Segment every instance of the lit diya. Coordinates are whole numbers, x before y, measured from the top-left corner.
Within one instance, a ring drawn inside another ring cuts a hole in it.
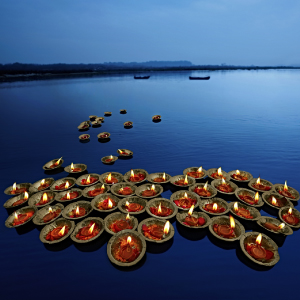
[[[120,156],[128,157],[133,155],[133,152],[131,150],[125,149],[118,149],[117,152]]]
[[[92,173],[90,174],[86,174],[81,176],[76,180],[76,184],[79,186],[87,186],[92,185],[98,182],[100,176],[98,174]]]
[[[172,225],[169,221],[160,220],[155,218],[144,219],[139,225],[138,228],[138,232],[142,233],[146,240],[152,242],[161,243],[171,239],[174,235],[174,229]]]
[[[30,207],[31,206],[27,206],[23,208],[16,211],[8,217],[5,223],[6,227],[11,228],[19,226],[24,224],[28,222],[32,219],[36,212],[36,208]]]
[[[35,206],[33,205],[40,207],[44,206],[48,204],[49,204],[54,201],[55,194],[52,192],[48,190],[49,191],[45,191],[37,193],[31,196],[28,203],[29,203],[30,206]]]
[[[115,162],[118,158],[119,157],[115,156],[109,155],[111,156],[106,156],[101,159],[102,163],[107,164],[111,164]]]
[[[293,206],[292,202],[288,199],[273,192],[266,192],[262,194],[262,199],[263,199],[265,203],[274,208],[279,209],[285,206]]]
[[[93,198],[101,194],[107,193],[110,189],[108,185],[102,184],[97,184],[90,187],[88,187],[83,190],[83,194],[84,196],[89,198]]]
[[[100,133],[96,136],[100,139],[108,139],[110,137],[110,133],[106,132],[101,132],[103,133]]]
[[[244,188],[238,188],[235,192],[236,197],[240,200],[251,206],[258,207],[263,206],[264,203],[259,195],[259,192],[255,192]]]
[[[100,180],[101,182],[109,185],[113,185],[117,183],[119,183],[123,181],[123,175],[121,173],[115,172],[108,172],[106,173],[105,173],[100,176]]]
[[[45,238],[48,241],[52,241],[61,239],[63,237],[68,234],[69,230],[69,227],[66,225],[62,226],[59,226],[48,232],[48,233]]]
[[[23,204],[28,201],[29,195],[27,192],[25,192],[21,194],[8,200],[3,206],[6,208],[9,208],[18,206]]]
[[[145,211],[147,202],[145,199],[140,198],[136,196],[131,196],[133,197],[128,197],[120,201],[119,200],[118,206],[119,210],[124,213],[137,214],[143,213]]]
[[[116,183],[118,184],[114,184],[111,188],[111,193],[117,196],[125,197],[130,196],[134,194],[135,194],[136,188],[136,186],[132,184],[120,183]]]
[[[26,183],[16,184],[16,181],[13,185],[5,189],[4,193],[8,195],[18,195],[29,191],[29,189],[31,186],[31,184],[30,183]]]
[[[47,206],[38,211],[34,218],[33,219],[33,223],[37,225],[44,225],[44,224],[52,222],[60,216],[62,211],[64,208],[65,207],[61,204],[57,204],[53,206]]]
[[[62,157],[58,159],[54,159],[46,163],[43,167],[44,170],[51,170],[55,169],[59,167],[63,164],[64,160],[63,161]]]
[[[43,222],[46,223],[50,222],[51,221],[59,216],[61,212],[61,209],[52,209],[50,206],[48,212],[43,218]]]
[[[232,179],[239,182],[246,182],[250,181],[253,177],[250,173],[243,171],[237,170],[232,171],[228,172],[228,174],[231,178]]]
[[[138,222],[136,218],[129,215],[129,213],[126,215],[119,212],[117,212],[107,216],[104,220],[105,228],[106,231],[111,234],[115,234],[119,232],[127,229],[131,229],[135,230],[137,228]]]
[[[257,220],[257,224],[267,230],[277,234],[280,233],[286,235],[290,235],[294,232],[293,231],[290,227],[285,225],[285,223],[282,223],[277,219],[269,217],[265,217],[263,216]]]
[[[74,178],[69,177],[65,177],[67,178],[60,179],[55,182],[51,187],[50,189],[53,190],[57,191],[61,191],[69,189],[76,184]]]
[[[259,218],[261,216],[258,210],[252,207],[247,207],[246,205],[240,204],[237,202],[233,202],[229,204],[230,210],[236,215],[242,218],[250,220],[255,220]]]
[[[174,202],[177,207],[184,210],[188,210],[193,204],[195,208],[196,207],[199,205],[199,196],[196,194],[192,192],[180,191],[174,192],[171,196],[170,200]]]
[[[213,197],[217,195],[217,190],[206,182],[205,184],[201,183],[194,185],[189,188],[189,190],[197,194],[201,197],[205,198],[209,198]]]
[[[90,135],[88,134],[83,134],[79,136],[79,139],[82,141],[89,140],[90,139]]]
[[[146,171],[142,169],[131,169],[131,171],[126,172],[124,176],[124,180],[127,182],[131,183],[132,182],[136,183],[140,183],[146,180],[147,175],[148,175],[147,171]]]
[[[285,197],[290,199],[292,201],[298,201],[300,197],[298,191],[291,187],[287,186],[287,182],[286,180],[284,185],[280,184],[275,184],[274,187],[276,191],[276,192]]]
[[[191,184],[195,184],[195,179],[190,177],[188,179],[187,175],[183,176],[184,175],[179,175],[172,177],[170,181],[173,184],[177,186],[183,186],[187,187],[193,185]]]
[[[187,214],[186,212],[178,213],[176,216],[177,221],[181,224],[189,228],[204,228],[208,226],[211,222],[211,221],[208,215],[202,212],[195,212],[194,210],[194,206],[192,206],[189,210]]]
[[[161,198],[157,198],[150,200],[147,204],[146,211],[152,216],[154,216],[160,219],[169,219],[173,217],[177,214],[178,210],[178,209],[172,202],[167,199]]]
[[[214,180],[215,179],[221,179],[223,178],[227,180],[228,182],[230,179],[230,178],[228,174],[219,167],[218,169],[216,168],[212,168],[208,170],[207,169],[207,174],[210,178]]]
[[[219,215],[227,213],[228,209],[229,211],[228,205],[226,201],[220,198],[211,198],[213,199],[202,200],[199,207],[200,207],[200,209],[211,214]]]
[[[110,196],[108,195],[104,198],[100,198],[96,204],[97,209],[101,210],[102,211],[110,210],[114,208],[116,208],[117,204],[116,201]]]
[[[134,122],[128,121],[123,124],[125,128],[126,127],[132,127],[133,123]]]
[[[226,194],[233,194],[238,187],[234,183],[229,181],[225,181],[223,177],[221,180],[217,179],[212,181],[211,184],[214,187],[220,192]]]
[[[196,167],[192,167],[188,168],[183,171],[183,174],[196,179],[200,179],[206,176],[206,172],[202,167],[202,166],[198,168]]]
[[[290,226],[297,228],[299,228],[300,226],[300,212],[295,209],[291,207],[289,208],[282,208],[279,212],[279,217]]]
[[[93,209],[90,202],[86,201],[77,201],[77,202],[69,204],[70,205],[66,206],[62,213],[62,216],[67,219],[77,219],[82,218],[88,215]]]
[[[163,187],[160,185],[149,184],[145,184],[138,187],[137,187],[136,191],[136,195],[141,197],[144,198],[151,198],[159,196],[163,191]]]
[[[156,173],[148,174],[147,179],[149,182],[154,183],[167,183],[169,182],[171,177],[170,175],[165,173],[166,172],[162,173],[158,173],[160,172]]]
[[[188,216],[185,218],[184,223],[185,224],[192,227],[197,227],[201,226],[205,224],[205,219],[202,217],[197,218],[192,216],[193,211],[194,209],[194,205],[192,205],[188,213]]]
[[[71,163],[71,165],[67,166],[64,170],[69,173],[78,173],[86,171],[87,167],[85,164],[75,164]]]
[[[53,178],[45,178],[47,179],[43,179],[38,182],[37,190],[40,191],[47,189],[49,187],[50,187],[54,180]],[[35,187],[36,185],[36,183],[32,185]]]
[[[71,189],[71,190],[57,194],[55,198],[56,198],[57,201],[70,201],[74,200],[78,198],[82,195],[82,191],[79,189]]]
[[[154,115],[152,118],[153,121],[160,121],[161,119],[161,115]]]
[[[257,178],[253,178],[248,184],[248,186],[256,190],[261,191],[267,191],[271,190],[272,186],[272,183],[266,180],[262,179],[259,177]]]
[[[89,240],[95,237],[99,234],[101,229],[97,223],[93,221],[90,221],[88,225],[83,227],[79,229],[75,237],[78,240],[84,241]]]

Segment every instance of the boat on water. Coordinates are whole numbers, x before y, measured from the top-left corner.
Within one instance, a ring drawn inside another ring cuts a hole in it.
[[[151,77],[149,76],[134,76],[134,79],[148,79]]]
[[[192,80],[209,80],[210,78],[210,76],[204,77],[195,77],[189,76],[189,79]]]

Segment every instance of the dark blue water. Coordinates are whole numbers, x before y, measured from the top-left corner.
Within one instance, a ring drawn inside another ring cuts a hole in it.
[[[0,121],[1,155],[0,190],[4,190],[14,182],[34,182],[46,176],[41,166],[49,160],[63,156],[66,166],[72,162],[88,164],[88,171],[101,174],[108,171],[117,171],[123,174],[132,168],[142,168],[151,172],[165,172],[171,175],[179,175],[186,167],[202,165],[206,169],[221,166],[226,172],[236,169],[248,171],[255,177],[259,175],[275,184],[288,180],[288,185],[300,191],[299,172],[300,124],[299,120],[300,102],[300,71],[289,70],[277,71],[260,71],[210,72],[210,81],[188,81],[188,75],[202,76],[208,72],[152,74],[150,80],[133,80],[133,75],[8,83],[0,84],[1,117]],[[174,221],[175,235],[172,243],[165,248],[148,248],[144,261],[137,268],[126,271],[111,264],[106,253],[106,240],[84,247],[70,243],[63,247],[50,248],[39,241],[39,231],[34,225],[23,230],[8,229],[3,225],[9,213],[2,207],[0,211],[1,294],[6,300],[12,296],[35,300],[40,293],[44,299],[79,298],[93,297],[111,299],[138,299],[187,299],[203,297],[213,299],[271,299],[280,299],[298,292],[300,232],[295,231],[293,235],[279,241],[280,262],[271,269],[261,269],[248,262],[240,251],[238,243],[231,247],[216,243],[208,232],[200,236],[191,236]],[[77,125],[93,114],[103,117],[104,111],[112,111],[112,117],[107,117],[100,128],[91,128],[87,133],[91,135],[90,143],[79,143]],[[119,160],[112,166],[103,165],[100,160],[105,155],[116,154],[117,148],[126,148],[135,152],[131,160]],[[107,143],[99,143],[96,135],[103,131],[111,132],[111,140]],[[151,117],[156,114],[162,115],[161,123],[153,123]],[[123,129],[124,121],[133,121],[133,129]],[[161,196],[169,198],[173,191],[167,189]],[[52,176],[56,179],[69,175],[63,172]],[[119,109],[128,109],[126,115],[119,114]],[[10,197],[2,194],[1,204]],[[269,215],[264,205],[261,215]]]

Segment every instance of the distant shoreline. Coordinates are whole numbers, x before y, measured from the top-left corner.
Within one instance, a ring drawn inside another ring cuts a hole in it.
[[[300,67],[290,67],[284,66],[278,67],[266,66],[262,67],[254,66],[237,66],[239,67],[231,66],[210,66],[206,67],[198,66],[191,66],[187,67],[177,67],[155,68],[135,68],[123,69],[125,68],[117,69],[95,70],[87,70],[69,71],[61,70],[53,72],[46,71],[30,72],[21,72],[19,73],[15,71],[9,72],[0,72],[0,82],[25,81],[36,80],[51,79],[68,78],[87,77],[91,77],[105,75],[118,75],[116,74],[128,75],[133,74],[131,75],[140,74],[148,74],[154,72],[160,72],[193,71],[220,71],[243,70],[265,70],[300,69]]]

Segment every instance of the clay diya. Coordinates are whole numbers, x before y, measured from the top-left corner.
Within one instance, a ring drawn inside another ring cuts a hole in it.
[[[130,213],[130,215],[134,215],[143,213],[146,209],[147,200],[146,202],[146,200],[136,196],[131,196],[133,197],[127,197],[119,201],[118,205],[118,209],[122,212],[128,214],[126,213]]]
[[[229,211],[229,207],[227,202],[224,200],[220,198],[211,198],[209,199],[205,199],[200,201],[199,207],[203,212],[217,216],[223,215],[227,213]]]
[[[257,219],[261,217],[261,215],[260,213],[256,208],[248,206],[247,205],[236,202],[230,202],[229,205],[230,212],[236,216],[245,220],[249,220],[254,221],[259,220]]]
[[[286,206],[290,207],[294,207],[294,206],[291,201],[287,198],[278,194],[274,191],[269,191],[271,192],[266,192],[262,194],[262,198],[265,203],[273,208],[278,209],[279,209]]]
[[[95,115],[90,115],[89,118],[90,120],[94,120],[98,117]]]
[[[148,173],[146,170],[142,169],[131,169],[131,171],[126,172],[124,176],[124,181],[130,183],[141,183],[145,181],[148,175]]]
[[[85,130],[89,129],[90,125],[90,123],[84,122],[82,122],[77,128],[80,130]]]
[[[171,177],[170,182],[172,184],[178,187],[189,187],[195,184],[196,183],[195,179],[186,175],[179,175]]]
[[[228,172],[228,176],[229,175],[231,180],[238,182],[249,182],[253,177],[249,172],[238,170],[235,170]]]
[[[31,185],[32,187],[31,183],[24,183],[16,184],[16,182],[11,186],[9,186],[9,187],[5,189],[4,193],[8,195],[17,195],[21,194],[25,192],[29,192]]]
[[[202,166],[200,167],[194,167],[186,168],[183,172],[183,174],[196,179],[197,180],[205,178],[207,176],[206,174],[206,170],[202,168]]]
[[[148,181],[152,183],[157,183],[161,184],[168,183],[170,181],[171,177],[169,174],[157,172],[157,173],[148,174],[147,178],[147,182]]]
[[[138,263],[142,259],[145,254],[146,250],[146,243],[142,235],[132,230],[125,230],[118,233],[111,238],[108,243],[107,248],[107,254],[111,262],[119,266],[125,267],[129,267]]]
[[[89,214],[92,212],[93,208],[91,205],[91,203],[87,201],[77,201],[77,202],[69,204],[69,205],[65,207],[62,213],[62,216],[67,219],[71,220],[75,220],[84,218]]]
[[[91,204],[94,209],[100,212],[103,212],[108,213],[113,211],[117,209],[120,199],[117,197],[113,195],[107,193],[96,196],[92,201]]]
[[[139,223],[138,230],[139,233],[142,234],[145,240],[150,242],[159,243],[163,243],[173,238],[174,234],[174,228],[170,222],[168,221],[162,220],[155,218],[148,218]]]
[[[161,185],[155,184],[157,185],[151,184],[144,184],[136,188],[135,194],[140,197],[143,198],[149,199],[152,198],[157,197],[163,192],[163,188]]]
[[[298,201],[300,198],[299,192],[295,189],[291,187],[287,186],[287,181],[285,181],[285,184],[275,184],[273,187],[277,193],[291,201]]]
[[[221,179],[223,178],[227,181],[231,180],[230,179],[230,176],[226,172],[221,169],[221,167],[217,168],[212,168],[206,171],[207,176],[213,180],[217,179]]]
[[[59,179],[53,183],[53,185],[49,188],[53,191],[64,191],[70,189],[74,186],[76,182],[74,178],[72,177],[64,177],[66,178]]]
[[[210,217],[206,214],[202,212],[195,212],[194,210],[194,206],[192,206],[188,212],[183,212],[177,213],[176,218],[179,223],[184,226],[188,228],[198,228],[202,229],[208,227],[211,222],[211,221]]]
[[[120,156],[125,157],[129,157],[133,155],[133,152],[131,150],[125,149],[118,149],[117,152]]]
[[[47,171],[52,170],[56,170],[54,169],[60,168],[64,161],[61,156],[61,158],[57,159],[54,159],[46,163],[43,167],[43,169]]]
[[[123,123],[124,127],[129,128],[127,127],[132,127],[133,126],[133,122],[129,121],[127,121]]]
[[[111,116],[112,114],[112,112],[107,112],[109,111],[103,113],[105,114],[103,115],[107,116]]]
[[[108,132],[102,132],[97,135],[98,139],[101,139],[99,140],[104,139],[108,139],[110,137],[110,133]]]
[[[265,266],[270,267],[274,265],[278,262],[280,258],[278,252],[278,247],[276,243],[270,238],[266,235],[262,233],[256,232],[247,232],[241,237],[240,242],[240,246],[244,254],[252,261],[260,265],[264,265]]]
[[[29,198],[29,193],[25,191],[24,193],[20,194],[17,196],[11,198],[5,202],[3,206],[6,208],[10,208],[20,206],[26,203],[28,203],[27,202]]]
[[[134,230],[136,229],[138,225],[138,221],[135,217],[131,216],[130,217],[130,213],[124,214],[120,212],[114,212],[116,213],[109,214],[104,220],[105,230],[110,234],[114,235],[119,232],[125,230],[129,229]]]
[[[37,207],[27,206],[22,208],[21,208],[12,213],[6,220],[5,222],[5,226],[9,228],[13,228],[18,227],[27,223],[34,217],[37,211]]]
[[[83,172],[87,170],[87,165],[83,164],[76,164],[70,163],[72,164],[64,168],[64,171],[71,174],[75,174]]]
[[[211,185],[219,191],[217,192],[223,193],[221,194],[232,195],[234,194],[236,189],[238,189],[238,186],[234,183],[229,181],[225,181],[223,177],[222,179],[216,179],[211,182]]]
[[[103,117],[98,117],[94,120],[99,121],[101,121],[103,123],[105,118]]]
[[[152,217],[153,217],[164,220],[173,218],[176,214],[177,214],[178,210],[177,206],[172,202],[167,199],[163,198],[156,198],[149,201],[146,206],[146,210],[148,214]]]
[[[126,197],[134,195],[136,191],[136,186],[132,184],[128,183],[116,183],[118,184],[114,184],[111,188],[111,193],[119,197]]]
[[[206,199],[215,197],[217,194],[217,190],[206,182],[205,184],[203,183],[198,183],[189,187],[189,191],[193,192],[197,194],[202,198],[204,198]]]
[[[90,242],[100,237],[104,230],[104,223],[103,219],[94,217],[89,217],[78,223],[75,228],[70,237],[74,242],[79,243],[85,243]]]
[[[88,134],[83,134],[79,136],[79,140],[84,141],[86,141],[90,139],[90,135]]]
[[[117,183],[119,183],[123,181],[123,175],[121,173],[115,172],[107,172],[101,175],[100,176],[100,182],[111,186]]]
[[[196,194],[192,192],[183,190],[181,190],[172,194],[170,198],[170,201],[174,202],[174,204],[179,208],[177,209],[185,210],[189,210],[192,205],[194,205],[195,209],[199,204],[200,200],[200,197]]]
[[[93,186],[87,187],[83,190],[83,196],[89,198],[93,198],[99,195],[106,193],[108,193],[110,189],[109,185],[100,183],[94,185]]]
[[[120,109],[120,114],[126,114],[127,112],[127,110],[125,109]]]
[[[70,201],[78,200],[83,194],[83,192],[81,189],[75,188],[70,189],[70,190],[57,193],[56,192],[55,199],[55,200],[62,203]]]
[[[73,221],[67,220],[63,218],[58,218],[60,219],[57,219],[53,222],[47,225],[41,230],[39,238],[44,243],[53,244],[61,242],[67,238],[72,232],[73,231],[75,226],[75,222]]]
[[[109,155],[111,156],[106,156],[102,158],[101,159],[102,163],[107,164],[113,164],[118,158],[119,157],[115,156]]]
[[[260,177],[258,178],[253,178],[253,179],[249,181],[248,186],[254,190],[261,192],[265,192],[271,190],[273,185],[272,184],[272,183],[266,180],[262,179]]]
[[[53,179],[55,178],[45,178],[38,181],[33,184],[32,185],[29,190],[31,191],[29,192],[35,193],[39,191],[47,190],[45,189],[51,188],[55,180]]]
[[[33,219],[33,223],[37,225],[44,225],[52,222],[58,218],[59,218],[64,208],[65,207],[61,204],[57,204],[53,206],[48,205],[44,207],[36,213],[35,217]]]
[[[44,190],[46,191],[39,192],[35,194],[34,194],[30,197],[28,202],[29,206],[35,206],[38,208],[40,208],[50,204],[55,200],[55,194],[54,192],[49,190]]]
[[[232,242],[240,239],[241,237],[245,232],[244,226],[237,220],[235,219],[231,216],[230,217],[226,216],[219,216],[211,219],[211,224],[209,225],[209,229],[212,234],[219,239],[226,241]]]
[[[157,121],[161,121],[161,115],[155,115],[153,116],[152,117],[152,121],[157,122]]]
[[[76,180],[76,184],[79,186],[81,186],[85,187],[93,185],[99,182],[100,176],[99,174],[91,173],[89,174],[85,174],[81,176]]]
[[[95,121],[91,122],[93,127],[97,127],[101,126],[101,123],[103,123],[99,120],[93,120]]]
[[[279,218],[289,226],[293,228],[300,228],[300,212],[294,208],[290,207],[284,207],[279,210]]]
[[[293,230],[283,222],[277,219],[270,217],[261,216],[257,221],[257,224],[266,230],[275,234],[289,235],[293,234]]]
[[[235,192],[235,196],[236,196],[238,200],[242,201],[244,203],[253,207],[260,207],[264,205],[264,203],[260,195],[259,196],[259,192],[255,192],[244,188],[238,188]]]

